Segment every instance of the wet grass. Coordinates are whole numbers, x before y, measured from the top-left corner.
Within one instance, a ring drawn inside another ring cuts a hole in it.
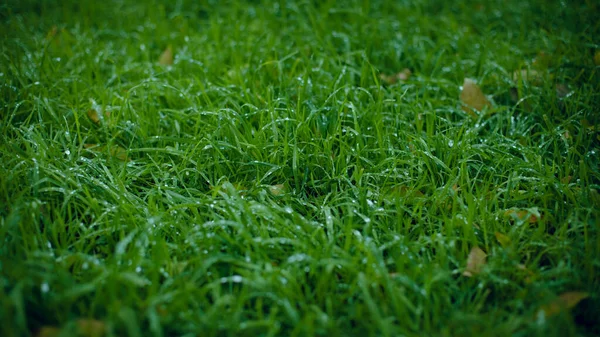
[[[0,329],[3,336],[92,334],[89,329],[112,336],[217,336],[228,335],[277,336],[508,336],[586,336],[600,333],[599,144],[599,69],[592,58],[600,46],[599,5],[591,1],[549,4],[545,1],[325,1],[170,2],[150,1],[138,4],[110,0],[99,2],[8,1],[1,4],[0,88]],[[474,118],[460,109],[459,89],[465,77],[474,78],[494,101],[494,107]],[[590,296],[569,310],[550,311],[560,293],[580,291]],[[479,246],[488,256],[472,277],[463,276],[470,251]],[[379,74],[392,74],[406,68],[413,72],[408,80],[385,84]],[[514,70],[533,69],[542,77],[534,82],[512,78]],[[159,56],[170,44],[175,58],[172,65],[159,65]]]

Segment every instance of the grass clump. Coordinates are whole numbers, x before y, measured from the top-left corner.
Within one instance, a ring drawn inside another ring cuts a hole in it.
[[[599,216],[600,202],[598,64],[598,5],[590,1],[549,4],[544,1],[401,1],[281,2],[259,1],[131,3],[111,0],[100,2],[10,1],[2,5],[0,145],[0,316],[3,335],[167,336],[258,335],[264,336],[363,335],[389,336],[590,335],[598,334],[600,257]],[[474,78],[490,101],[480,113],[461,108],[460,93],[464,78]]]

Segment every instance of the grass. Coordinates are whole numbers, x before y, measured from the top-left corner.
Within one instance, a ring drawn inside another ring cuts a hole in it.
[[[143,1],[7,1],[0,4],[0,105],[0,326],[1,336],[225,336],[591,336],[600,333],[600,173],[599,168],[600,74],[593,55],[600,47],[599,5],[594,1],[550,2],[539,0],[447,1]],[[461,109],[459,96],[464,77],[474,78],[495,103],[474,118]],[[587,297],[567,310],[555,310],[559,295],[571,292]],[[409,80],[385,84],[380,75],[411,69]],[[486,262],[468,267],[469,255],[477,246],[487,254]],[[542,80],[513,79],[513,71],[534,69]],[[159,65],[159,56],[170,45],[175,59],[172,65]]]

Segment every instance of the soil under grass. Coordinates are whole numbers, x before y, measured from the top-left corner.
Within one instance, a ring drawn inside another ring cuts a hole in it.
[[[0,5],[0,336],[9,336],[479,336],[600,336],[600,52],[600,5],[595,1],[550,2],[541,0],[439,1],[93,1],[7,0]],[[462,84],[476,85],[485,96],[481,105],[461,96]]]

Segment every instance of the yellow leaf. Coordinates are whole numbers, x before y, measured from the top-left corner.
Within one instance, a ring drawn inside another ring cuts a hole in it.
[[[460,95],[460,99],[462,103],[462,109],[474,118],[478,118],[478,112],[483,110],[485,107],[489,108],[493,105],[491,103],[473,79],[465,78],[461,91]]]
[[[276,196],[283,195],[281,194],[285,193],[285,185],[283,184],[275,184],[277,185],[273,185],[269,186],[269,190],[271,193],[272,194]]]
[[[159,64],[164,65],[172,65],[173,63],[173,53],[171,45],[169,45],[162,53],[159,58]]]
[[[88,109],[87,115],[90,119],[93,122],[97,124],[100,123],[100,118],[96,110],[92,109],[90,109],[89,111]]]
[[[88,118],[90,118],[90,120],[96,124],[99,124],[101,121],[103,117],[100,116],[103,114],[99,114],[96,110],[97,109],[89,109],[87,113]],[[110,117],[110,112],[104,112],[103,116],[107,118]]]
[[[467,266],[463,274],[464,276],[471,277],[481,272],[483,268],[486,263],[486,258],[487,256],[485,252],[476,246],[471,249],[467,261]]]
[[[600,66],[600,50],[597,50],[595,53],[594,57],[594,61],[595,65]]]
[[[510,237],[504,234],[499,232],[495,232],[495,237],[502,247],[506,247],[510,245],[511,244],[511,240]]]
[[[588,297],[589,297],[589,293],[585,292],[579,292],[576,291],[572,292],[565,292],[560,295],[553,301],[543,306],[538,310],[537,317],[548,317],[553,316],[563,311],[569,310],[575,307],[579,302]]]
[[[77,322],[78,331],[81,336],[90,337],[97,337],[104,336],[106,332],[106,326],[104,322],[98,320],[92,319],[79,319]]]

